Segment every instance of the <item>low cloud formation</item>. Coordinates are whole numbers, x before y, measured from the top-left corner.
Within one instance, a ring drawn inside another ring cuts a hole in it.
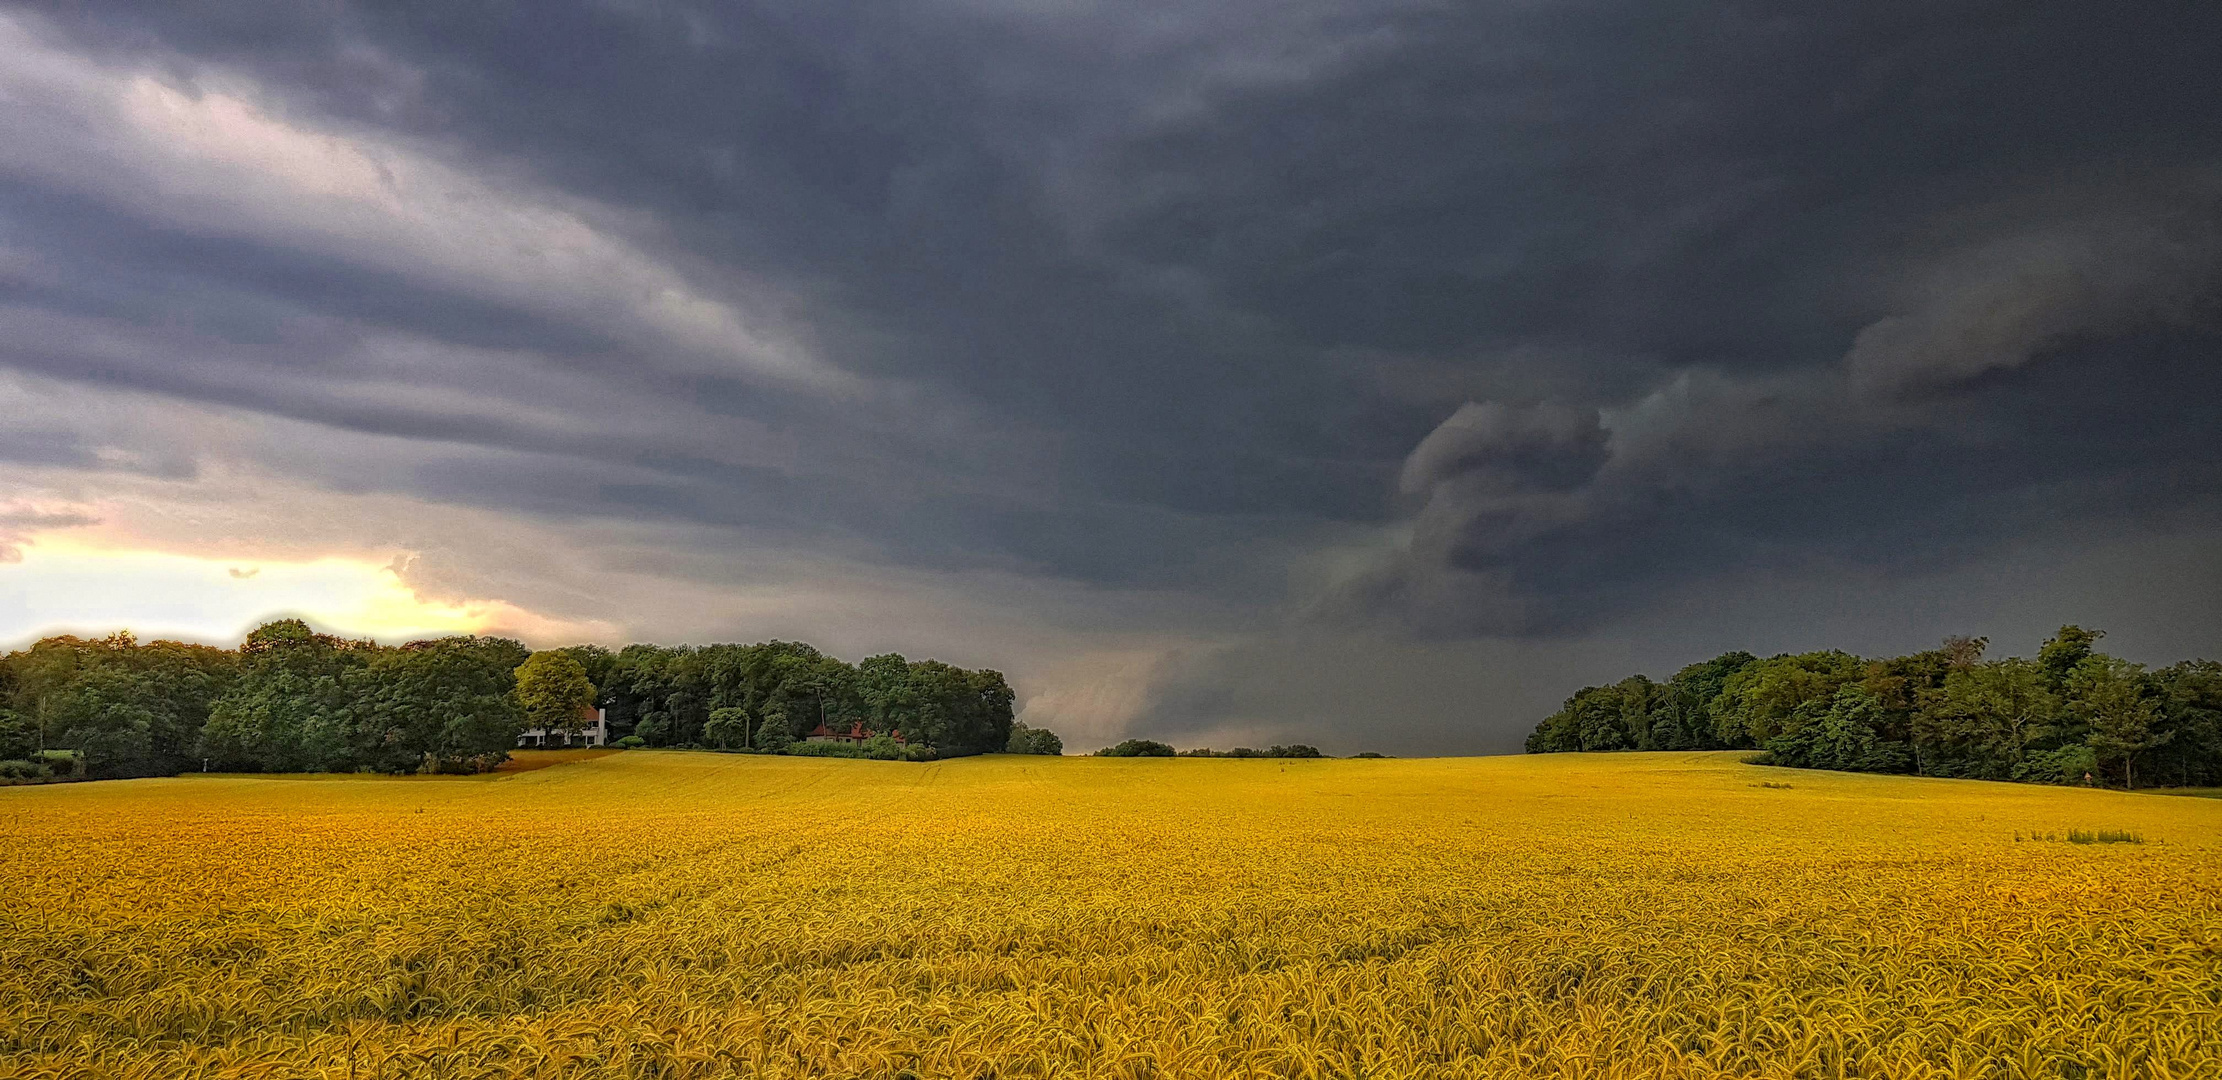
[[[0,563],[20,563],[23,559],[22,543],[34,534],[55,530],[79,528],[98,524],[100,519],[81,512],[47,510],[28,506],[0,504]]]
[[[828,379],[833,375],[797,345],[764,336],[728,301],[706,295],[676,270],[590,219],[616,216],[582,201],[533,192],[524,183],[457,170],[415,147],[356,131],[323,129],[289,121],[260,99],[262,88],[216,69],[184,80],[150,66],[113,68],[50,42],[25,20],[0,15],[0,91],[12,104],[0,120],[0,171],[92,198],[201,236],[244,239],[331,258],[372,271],[406,275],[442,291],[472,295],[594,329],[652,354],[787,379]]]
[[[2020,213],[2061,215],[2027,222],[2024,230],[1975,242],[1938,256],[1898,289],[1909,310],[1878,320],[1859,331],[1845,363],[1855,385],[1869,394],[1895,395],[1948,392],[1989,373],[2019,368],[2080,338],[2102,338],[2158,329],[2222,332],[2222,173],[2206,171],[2156,193],[2147,185],[2128,190],[2072,193],[2099,203],[2094,207],[2058,206],[2067,199],[2035,200]]]

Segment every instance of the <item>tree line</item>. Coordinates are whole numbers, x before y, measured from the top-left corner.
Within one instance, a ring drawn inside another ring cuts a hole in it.
[[[1833,650],[1761,658],[1735,651],[1683,668],[1664,684],[1637,674],[1612,685],[1584,687],[1540,723],[1525,744],[1530,753],[1596,750],[1751,749],[1764,751],[1764,763],[1798,767],[2061,784],[2197,786],[2222,783],[2222,663],[2193,659],[2154,669],[2097,650],[2104,632],[2068,625],[2043,644],[2035,658],[1985,659],[1986,638],[1949,637],[1937,649],[1875,660]]]
[[[590,645],[551,650],[576,662],[586,680],[598,689],[597,704],[605,710],[612,738],[634,737],[647,746],[787,751],[820,725],[847,732],[861,724],[867,731],[934,748],[940,757],[1003,751],[1013,747],[1015,695],[1000,671],[966,669],[933,660],[912,661],[894,653],[871,656],[853,665],[800,642],[773,641],[764,643],[669,647],[634,643],[616,651]],[[1019,752],[1053,752],[1030,735]]]
[[[143,644],[126,631],[99,638],[51,637],[0,658],[0,780],[69,774],[99,778],[166,775],[202,770],[265,772],[474,772],[498,766],[527,727],[577,731],[588,705],[605,709],[611,738],[627,745],[796,752],[830,745],[804,742],[819,724],[847,732],[859,724],[896,751],[889,755],[870,742],[857,756],[943,757],[994,751],[1062,753],[1055,734],[1015,723],[1012,692],[1001,673],[882,654],[852,665],[795,642],[750,645],[574,647],[538,652],[503,637],[454,636],[390,646],[315,632],[298,619],[257,627],[236,650],[162,640]]]
[[[1125,740],[1113,746],[1098,750],[1094,756],[1105,757],[1190,757],[1254,759],[1307,759],[1325,757],[1318,748],[1305,744],[1275,745],[1263,750],[1241,746],[1222,752],[1206,747],[1177,750],[1171,745],[1160,741],[1138,738]],[[1359,757],[1381,757],[1377,754],[1360,754]]]

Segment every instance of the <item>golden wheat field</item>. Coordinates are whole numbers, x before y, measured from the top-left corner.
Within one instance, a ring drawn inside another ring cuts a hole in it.
[[[1305,761],[990,757],[929,765],[633,751],[484,779],[186,778],[0,790],[0,1068],[5,1077],[1890,1077],[2222,1077],[2222,801],[1765,769],[1723,753]],[[2071,844],[2070,830],[2140,833],[2143,843]]]

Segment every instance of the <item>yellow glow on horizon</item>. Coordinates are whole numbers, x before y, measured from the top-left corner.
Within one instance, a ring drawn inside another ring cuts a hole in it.
[[[523,613],[503,602],[448,604],[420,598],[384,563],[335,555],[304,561],[226,559],[153,551],[99,548],[48,537],[22,547],[22,561],[0,565],[0,642],[16,643],[53,633],[103,633],[127,628],[144,640],[170,636],[223,644],[236,642],[248,629],[272,618],[298,616],[323,631],[388,640],[427,635],[476,632],[497,624],[513,625]]]

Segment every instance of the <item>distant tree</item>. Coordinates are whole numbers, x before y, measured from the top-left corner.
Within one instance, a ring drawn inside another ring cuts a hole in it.
[[[1320,758],[1324,756],[1318,748],[1305,744],[1293,744],[1289,745],[1273,745],[1268,752],[1269,757],[1282,759],[1311,759]]]
[[[2154,693],[2141,665],[2101,654],[2091,654],[2080,660],[2065,679],[2066,711],[2087,727],[2086,742],[2102,764],[2119,761],[2127,789],[2136,787],[2135,765],[2139,754],[2164,745],[2173,734],[2161,728],[2162,702]]]
[[[2047,745],[2056,733],[2060,704],[2041,665],[2023,659],[2010,658],[1957,669],[1948,675],[1941,699],[1920,712],[1913,725],[1919,741],[1945,754],[1972,759],[1976,766],[1964,774],[1993,779],[2017,778],[2026,770],[2030,750]]]
[[[21,760],[29,758],[40,749],[37,727],[23,715],[6,706],[0,706],[0,760]]]
[[[907,702],[908,717],[896,726],[914,740],[936,747],[944,758],[1007,748],[1013,723],[1014,694],[1000,673],[991,670],[969,671],[934,660],[911,662],[900,697]],[[895,713],[883,713],[892,725]]]
[[[102,778],[175,774],[193,762],[193,752],[214,700],[227,689],[236,672],[236,658],[224,650],[169,641],[141,644],[126,631],[100,639],[54,638],[37,643],[25,658],[28,677],[17,682],[36,691],[29,704],[39,718],[39,742],[45,746],[73,748],[86,775]]]
[[[591,684],[598,688],[604,687],[617,666],[617,655],[601,645],[585,644],[560,648],[553,651],[566,655],[578,663]],[[589,704],[603,704],[597,700]]]
[[[1062,741],[1055,733],[1045,729],[1031,727],[1022,723],[1014,723],[1004,752],[1016,754],[1061,755],[1063,748]]]
[[[1980,663],[1988,640],[1975,637],[1949,637],[1937,648],[1897,657],[1867,661],[1861,685],[1876,701],[1873,727],[1879,741],[1907,746],[1913,771],[1945,772],[1957,775],[1963,774],[1961,765],[1923,761],[1923,741],[1915,736],[1916,728],[1928,722],[1933,732],[1936,719],[1946,708],[1946,683],[1957,673],[1968,671]],[[1989,768],[1988,759],[1968,758],[1982,767]]]
[[[202,734],[203,753],[224,768],[276,772],[323,771],[350,768],[355,701],[353,679],[370,661],[376,646],[313,632],[302,621],[289,619],[266,624],[252,632],[240,648],[243,669],[240,678],[214,707]]]
[[[899,729],[920,730],[915,722],[918,705],[911,680],[911,663],[899,654],[890,653],[867,657],[857,665],[857,679],[860,698],[866,709],[868,723],[876,729]]]
[[[1168,744],[1148,739],[1129,739],[1098,751],[1095,756],[1110,757],[1174,757],[1177,751]]]
[[[204,759],[223,768],[266,771],[403,770],[461,771],[489,767],[502,759],[527,719],[553,731],[576,731],[588,706],[606,709],[613,739],[657,746],[734,745],[779,751],[821,721],[843,728],[862,721],[886,739],[873,753],[917,760],[1006,748],[1013,744],[1014,694],[1001,673],[883,654],[859,668],[797,641],[669,647],[635,644],[614,653],[591,644],[533,654],[512,640],[463,636],[388,646],[319,633],[298,619],[258,626],[235,652],[163,641],[141,646],[128,632],[96,640],[56,636],[0,658],[0,752],[57,753],[70,771],[90,763],[99,777],[173,771]],[[1055,733],[1028,729],[1017,742],[1036,753],[1061,752]]]
[[[97,667],[83,674],[53,695],[48,704],[48,722],[56,741],[77,751],[86,763],[87,775],[100,778],[158,775],[177,771],[177,762],[161,760],[154,747],[157,729],[176,722],[150,681],[119,665]]]
[[[2152,782],[2182,786],[2222,786],[2222,663],[2191,659],[2151,673],[2162,708],[2161,726],[2167,740],[2147,756],[2146,774]]]
[[[1745,665],[1724,681],[1721,693],[1709,704],[1717,736],[1731,746],[1757,746],[1792,729],[1803,707],[1828,702],[1842,686],[1864,674],[1864,663],[1857,657],[1837,650],[1774,657]]]
[[[756,750],[774,753],[781,752],[798,741],[790,732],[790,728],[783,714],[775,710],[768,712],[755,737],[754,744]]]
[[[733,707],[712,710],[704,729],[704,739],[712,747],[727,749],[744,748],[750,746],[751,725],[746,709]]]
[[[388,772],[484,772],[505,761],[527,721],[516,697],[516,672],[527,663],[528,651],[514,640],[466,635],[414,642],[375,654],[367,665],[344,680],[355,701],[347,767]]]
[[[2054,637],[2043,642],[2036,661],[2046,674],[2052,689],[2057,693],[2064,693],[2070,677],[2084,661],[2094,655],[2096,643],[2105,636],[2105,632],[2088,630],[2072,624],[2062,626]]]
[[[1855,683],[1840,687],[1827,703],[1809,702],[1800,707],[1804,714],[1765,744],[1771,763],[1800,767],[1867,772],[1898,772],[1906,767],[1905,746],[1880,739],[1876,731],[1885,716],[1881,701],[1869,690]]]
[[[533,653],[515,670],[516,695],[528,727],[539,728],[552,734],[575,735],[587,727],[586,713],[593,708],[597,691],[589,679],[584,665],[567,650],[546,650]]]
[[[1561,708],[1543,719],[1525,741],[1526,753],[1576,752],[1583,749],[1577,715],[1577,705],[1583,691],[1578,691],[1574,697],[1569,698]]]
[[[1728,678],[1757,660],[1751,653],[1734,651],[1681,669],[1665,685],[1651,716],[1651,748],[1665,750],[1725,748],[1729,744],[1717,735],[1711,711],[1712,702],[1719,696]]]
[[[1528,741],[1528,752],[1593,751],[1651,748],[1654,733],[1653,712],[1666,696],[1660,687],[1639,674],[1614,685],[1585,687],[1566,700],[1560,711],[1545,719]],[[1679,729],[1662,723],[1658,729],[1662,734]],[[1673,747],[1680,747],[1683,739],[1669,738]]]

